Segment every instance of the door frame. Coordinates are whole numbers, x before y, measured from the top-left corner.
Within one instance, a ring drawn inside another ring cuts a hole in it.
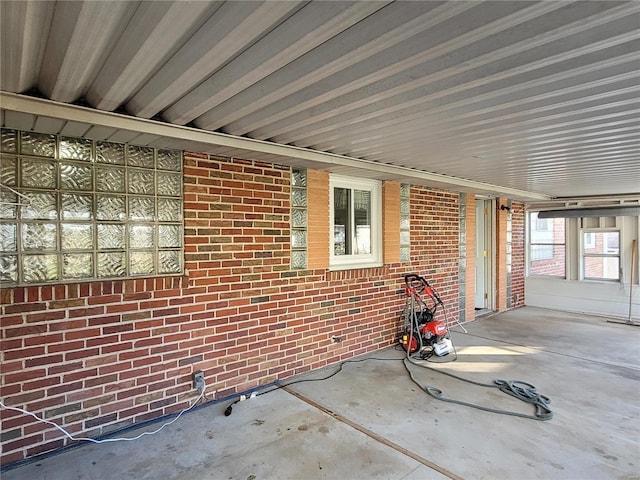
[[[495,308],[495,298],[496,294],[495,283],[496,234],[495,229],[496,202],[494,198],[480,196],[476,196],[476,208],[474,212],[476,216],[476,243],[475,247],[476,259],[476,263],[475,267],[476,271],[476,285],[474,295],[474,306],[476,309],[489,310],[493,311]],[[479,275],[482,275],[484,288],[482,305],[479,305],[478,299]],[[478,219],[478,208],[481,204],[484,214]],[[481,257],[477,253],[481,250],[487,250],[487,254]],[[482,265],[478,265],[480,257],[485,259]],[[478,238],[482,234],[482,239]]]

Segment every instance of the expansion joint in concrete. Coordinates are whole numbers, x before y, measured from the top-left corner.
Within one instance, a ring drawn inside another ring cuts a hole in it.
[[[419,455],[379,435],[367,428],[346,418],[343,416],[325,407],[311,399],[289,387],[283,386],[282,389],[311,406],[366,435],[374,440],[399,452],[409,457],[425,466],[434,470],[452,480],[464,480],[457,475]]]

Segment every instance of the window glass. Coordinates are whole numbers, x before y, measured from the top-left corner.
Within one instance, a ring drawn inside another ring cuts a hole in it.
[[[351,190],[346,188],[334,188],[334,255],[352,255],[351,240],[351,233],[352,228],[351,209]]]
[[[618,231],[583,231],[583,278],[589,280],[609,280],[618,281],[620,274],[620,256],[619,241],[620,235]]]
[[[123,277],[160,274],[179,274],[183,272],[182,193],[182,152],[79,139],[2,129],[2,151],[12,153],[6,162],[4,152],[0,176],[3,186],[0,197],[3,240],[0,244],[0,286],[71,280]]]
[[[353,179],[349,179],[344,177],[332,176],[332,210],[331,215],[333,225],[332,266],[355,264],[359,265],[378,264],[381,260],[381,244],[380,239],[382,226],[380,220],[380,183],[376,181]]]
[[[372,254],[371,241],[371,196],[370,191],[354,190],[354,207],[355,229],[355,236],[356,240],[353,254]]]
[[[545,275],[565,278],[566,272],[566,267],[565,224],[565,220],[561,218],[547,219],[538,219],[538,212],[530,212],[529,217],[529,267],[528,271],[529,275]]]

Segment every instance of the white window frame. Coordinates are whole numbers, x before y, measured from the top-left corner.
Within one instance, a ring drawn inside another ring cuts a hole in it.
[[[620,283],[621,279],[620,264],[621,266],[622,258],[620,244],[622,241],[622,233],[620,228],[601,228],[593,229],[581,229],[580,234],[581,251],[580,272],[580,281],[592,281],[603,282]],[[618,261],[617,278],[593,277],[587,276],[586,271],[586,258],[604,258],[603,262],[610,258],[617,258]],[[585,253],[586,248],[595,248],[595,237],[593,240],[593,245],[589,246],[584,240],[585,234],[593,233],[593,238],[597,234],[617,233],[619,245],[618,248],[618,253]]]
[[[382,260],[382,184],[379,180],[363,179],[331,174],[330,179],[330,257],[330,270],[379,267],[383,265]],[[352,190],[364,190],[371,192],[371,254],[335,255],[334,236],[334,188],[344,188]]]
[[[532,226],[534,223],[533,214],[538,214],[538,211],[528,211],[526,220],[527,224],[526,274],[529,277],[534,277],[567,278],[567,267],[569,259],[568,254],[568,250],[569,246],[567,237],[568,233],[568,226],[565,221],[564,230],[565,228],[565,239],[564,243],[555,243],[553,239],[553,220],[549,219],[541,219],[535,218],[536,231],[538,226],[545,225],[543,229],[537,231],[547,232],[551,233],[551,239],[534,241],[533,236]],[[553,258],[553,249],[557,246],[563,246],[565,250],[564,260],[565,258],[564,273],[561,275],[555,275],[533,272],[532,262],[551,259]],[[542,256],[533,259],[532,246],[546,247],[552,251],[551,256]],[[544,224],[541,220],[545,220]]]

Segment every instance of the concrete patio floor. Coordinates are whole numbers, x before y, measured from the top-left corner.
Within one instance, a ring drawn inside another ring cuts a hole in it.
[[[322,381],[300,383],[236,404],[230,417],[222,415],[228,403],[211,404],[190,412],[157,434],[132,442],[83,445],[3,472],[1,480],[114,479],[187,479],[280,480],[345,479],[424,480],[453,478],[476,479],[640,479],[640,327],[609,323],[600,318],[528,307],[480,319],[466,326],[468,335],[455,328],[451,334],[458,353],[457,361],[433,366],[475,381],[491,383],[496,378],[521,380],[535,385],[540,393],[549,397],[555,417],[547,422],[491,413],[435,400],[411,382],[400,359],[403,353],[391,347],[368,356],[381,360],[347,363],[339,374]],[[490,407],[532,414],[535,408],[493,389],[478,387],[433,371],[412,367],[419,383],[438,387],[446,396]],[[322,378],[336,370],[335,365],[297,378]],[[141,432],[135,430],[125,433],[130,438]]]

